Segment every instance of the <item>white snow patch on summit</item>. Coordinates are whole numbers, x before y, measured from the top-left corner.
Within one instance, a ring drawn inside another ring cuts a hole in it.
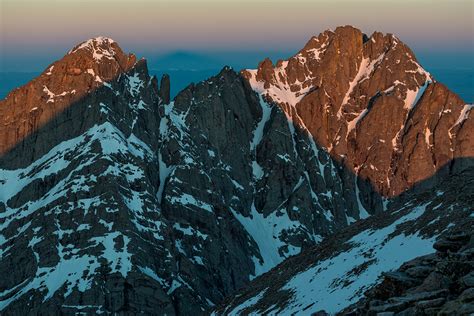
[[[80,44],[68,52],[68,55],[79,51],[85,49],[91,52],[92,56],[96,61],[100,61],[103,58],[114,59],[115,51],[112,45],[115,41],[106,37],[100,36],[95,38],[90,39]]]

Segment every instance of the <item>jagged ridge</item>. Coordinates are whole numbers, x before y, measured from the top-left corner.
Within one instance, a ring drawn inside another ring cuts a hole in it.
[[[7,313],[44,312],[137,312],[178,314],[205,313],[224,298],[289,257],[315,244],[355,221],[386,209],[389,204],[365,181],[357,177],[324,150],[298,106],[278,102],[261,90],[228,68],[209,80],[190,86],[169,103],[169,78],[164,77],[159,88],[156,78],[149,78],[145,61],[123,53],[116,43],[106,38],[96,38],[80,44],[29,84],[10,94],[0,105],[0,111],[14,111],[5,117],[7,127],[0,133],[6,140],[16,128],[15,136],[5,147],[0,163],[1,254],[0,271],[11,271],[13,266],[22,266],[0,283],[0,308]],[[302,102],[321,89],[310,82],[304,94],[294,96]],[[469,125],[469,107],[465,107],[459,120],[459,127]],[[60,94],[52,82],[72,88],[75,93]],[[319,60],[324,55],[309,43],[305,49]],[[71,275],[57,275],[61,267],[75,266]],[[469,143],[459,147],[469,153]],[[25,110],[34,104],[38,107],[31,112]],[[351,90],[358,91],[356,83]]]

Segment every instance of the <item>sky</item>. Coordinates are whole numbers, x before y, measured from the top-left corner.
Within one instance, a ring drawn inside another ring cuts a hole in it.
[[[465,56],[474,52],[473,38],[474,34],[474,0],[368,0],[358,1],[336,0],[327,1],[307,0],[275,1],[255,0],[136,0],[132,1],[114,0],[0,0],[0,50],[2,71],[39,71],[83,40],[100,35],[108,36],[116,40],[125,51],[132,51],[144,56],[154,58],[190,52],[202,54],[216,58],[261,58],[264,54],[293,53],[300,49],[309,38],[325,30],[348,24],[356,26],[369,35],[375,30],[395,34],[410,46],[415,52]]]

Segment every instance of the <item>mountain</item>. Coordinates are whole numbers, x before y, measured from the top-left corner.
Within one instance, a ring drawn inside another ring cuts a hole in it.
[[[325,152],[319,149],[308,134],[295,128],[279,107],[267,104],[255,93],[244,79],[229,68],[224,68],[217,76],[182,91],[173,102],[169,102],[169,82],[165,76],[158,89],[157,80],[149,77],[144,59],[122,66],[117,62],[125,57],[110,39],[95,38],[81,44],[27,85],[12,92],[0,106],[4,110],[24,107],[13,125],[20,121],[30,127],[17,136],[9,149],[1,158],[2,256],[0,267],[3,274],[21,265],[1,283],[3,312],[17,314],[51,311],[70,313],[75,311],[98,312],[138,311],[185,314],[200,307],[204,311],[285,259],[360,217],[370,215],[359,211],[353,175],[333,162]],[[75,93],[63,93],[48,82],[66,82]],[[38,119],[44,112],[52,113],[48,122]],[[33,102],[19,105],[25,95]],[[69,102],[62,97],[71,95]]]
[[[98,38],[93,41],[87,41],[75,47],[62,59],[52,64],[39,76],[26,85],[12,91],[2,103],[0,113],[2,118],[0,146],[0,153],[3,154],[52,119],[56,114],[63,111],[70,105],[109,81],[115,78],[121,73],[129,71],[136,61],[136,57],[132,54],[127,56],[113,40],[106,38]]]
[[[422,180],[429,178],[446,164],[451,163],[458,157],[474,157],[474,140],[469,136],[473,130],[473,120],[466,120],[473,106],[464,102],[422,68],[409,48],[393,35],[376,32],[369,37],[351,26],[344,26],[332,31],[327,31],[311,39],[302,50],[288,60],[278,61],[275,66],[267,59],[260,63],[258,69],[242,71],[254,89],[285,108],[286,112],[309,131],[317,143],[328,151],[334,159],[343,164],[363,179],[367,179],[381,195],[390,197],[400,194]],[[464,168],[465,166],[452,165],[451,169]]]
[[[160,81],[149,75],[146,60],[124,53],[113,39],[98,37],[79,44],[28,84],[12,91],[0,104],[0,242],[0,310],[5,315],[99,313],[138,314],[205,314],[245,287],[253,288],[284,265],[294,262],[288,273],[296,273],[302,264],[294,264],[298,254],[347,251],[345,235],[359,236],[364,228],[413,234],[436,207],[434,200],[443,204],[442,227],[460,226],[472,208],[469,182],[472,178],[470,154],[472,150],[470,107],[420,68],[412,69],[416,61],[407,47],[390,35],[375,34],[369,39],[351,26],[320,34],[318,47],[314,38],[294,57],[273,67],[269,61],[261,63],[258,70],[237,73],[227,66],[210,79],[188,86],[170,101],[170,78],[164,75]],[[420,140],[428,139],[417,134],[415,144],[411,136],[427,118],[424,107],[437,109],[443,101],[443,110],[428,136],[437,163],[427,170],[419,160]],[[440,232],[430,230],[414,239],[424,246],[399,258],[398,265],[378,267],[376,271],[397,268],[402,262],[427,253]],[[370,139],[387,139],[386,132],[402,130],[395,146],[366,149],[362,132]],[[384,165],[377,160],[396,151],[389,182],[375,182]],[[383,74],[394,72],[393,90],[381,86]],[[424,92],[405,109],[410,88]],[[417,165],[418,176],[407,180],[404,167]],[[326,141],[346,132],[342,145]],[[397,127],[396,113],[405,117],[403,130]],[[356,123],[350,111],[365,112]],[[391,51],[397,52],[403,62],[394,61]],[[447,198],[462,188],[459,199]],[[381,238],[374,240],[374,247],[383,247]],[[449,211],[459,206],[459,216]],[[372,262],[376,262],[380,252],[374,252]],[[367,280],[366,287],[376,284],[374,280]]]

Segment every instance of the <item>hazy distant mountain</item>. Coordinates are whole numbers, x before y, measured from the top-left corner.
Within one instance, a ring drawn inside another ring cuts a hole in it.
[[[315,311],[326,308],[321,297],[294,289],[311,287],[312,277],[306,273],[289,292],[280,286],[305,271],[323,280],[330,280],[340,303],[327,310],[338,311],[357,301],[364,290],[376,285],[378,275],[418,256],[434,251],[431,246],[440,235],[470,224],[472,212],[472,156],[474,152],[472,108],[421,67],[411,51],[394,36],[375,33],[369,37],[351,27],[341,27],[312,38],[295,56],[274,65],[267,59],[255,70],[246,70],[239,74],[227,66],[210,79],[189,86],[170,101],[170,80],[165,75],[160,82],[149,75],[146,61],[124,53],[112,39],[99,37],[81,43],[27,84],[11,92],[0,104],[0,270],[0,310],[6,315],[77,313],[207,314],[229,297],[216,311],[244,310],[265,311]],[[351,262],[342,269],[311,269],[315,263],[330,264],[327,259],[339,253]],[[168,65],[189,59],[187,53],[169,56]],[[366,271],[370,276],[354,283],[355,276]],[[214,61],[199,57],[197,65]],[[346,291],[356,291],[349,299]]]

